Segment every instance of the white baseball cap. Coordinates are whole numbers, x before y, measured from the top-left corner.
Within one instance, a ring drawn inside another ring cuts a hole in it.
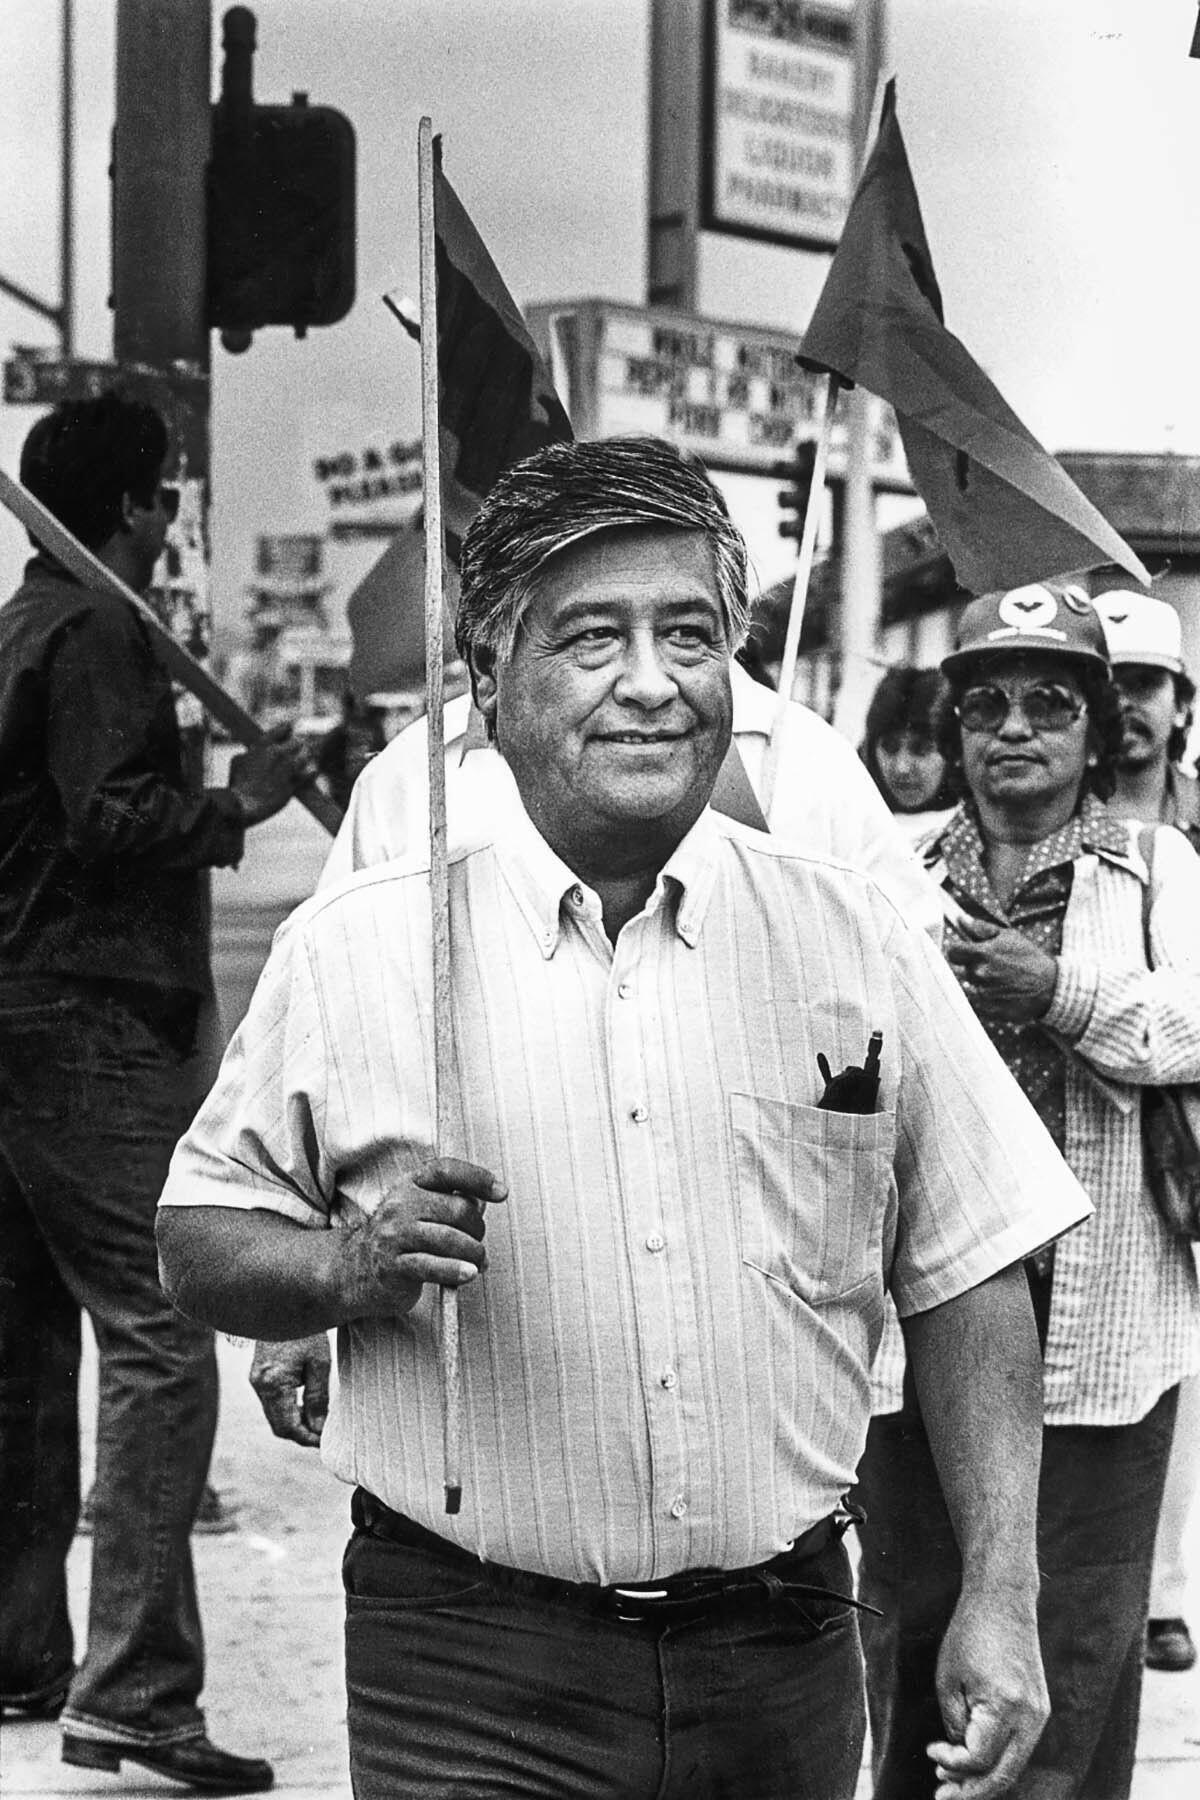
[[[1113,666],[1124,664],[1144,664],[1183,674],[1182,637],[1179,615],[1168,602],[1131,590],[1114,590],[1097,595],[1094,602],[1103,624]]]

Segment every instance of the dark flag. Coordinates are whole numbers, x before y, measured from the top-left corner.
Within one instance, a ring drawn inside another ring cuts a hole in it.
[[[439,405],[444,506],[448,528],[462,535],[482,500],[503,470],[551,442],[572,439],[572,427],[522,316],[464,207],[440,168],[440,157],[435,166],[435,217],[438,312]]]
[[[424,590],[425,537],[419,521],[398,533],[350,594],[345,612],[354,645],[347,675],[351,692],[360,700],[373,693],[410,688],[422,683],[425,660]],[[447,563],[445,585],[445,647],[447,656],[454,656],[453,619],[458,590],[457,568]]]
[[[942,303],[895,107],[895,81],[887,85],[878,137],[860,179],[845,226],[802,344],[804,365],[834,373],[890,403],[896,416],[912,477],[963,588],[975,593],[1014,588],[1053,575],[1109,563],[1119,564],[1143,584],[1150,579],[1138,557],[1017,417],[959,340],[944,326]]]
[[[552,441],[568,441],[574,435],[549,373],[521,315],[474,224],[442,170],[439,139],[435,141],[435,227],[438,310],[439,418],[443,506],[448,529],[462,535],[482,500],[503,470]],[[419,323],[394,308],[410,333],[419,337]]]
[[[439,428],[443,515],[449,541],[462,537],[486,493],[503,470],[548,443],[572,439],[571,425],[527,326],[472,221],[440,167],[440,154],[435,163],[435,224],[438,307]],[[424,538],[419,526],[398,536],[355,589],[346,609],[354,643],[350,674],[351,690],[358,695],[418,683],[425,665],[422,610]],[[392,310],[412,336],[420,338],[420,326],[403,305],[388,300]],[[450,618],[457,590],[456,574],[448,567],[446,597]]]

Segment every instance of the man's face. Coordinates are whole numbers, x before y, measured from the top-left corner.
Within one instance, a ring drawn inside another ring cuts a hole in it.
[[[1187,709],[1178,705],[1174,677],[1169,670],[1145,664],[1126,663],[1113,666],[1113,677],[1120,699],[1123,730],[1119,768],[1132,771],[1166,761],[1168,743],[1173,729],[1186,723]]]
[[[599,532],[553,558],[540,574],[511,658],[498,664],[476,657],[477,700],[496,730],[497,745],[511,767],[527,811],[544,836],[566,860],[594,867],[597,855],[614,869],[646,847],[673,846],[693,824],[710,795],[731,734],[730,650],[709,544],[700,532],[640,527]]]
[[[1081,684],[1068,659],[1024,653],[989,660],[985,671],[975,676],[957,706],[967,710],[973,690],[998,690],[1008,702],[1007,714],[991,729],[971,729],[960,719],[964,779],[976,799],[1016,815],[1025,807],[1063,801],[1069,813],[1074,807],[1088,764],[1092,735]],[[1036,713],[1047,695],[1068,698],[1077,714],[1052,727],[1033,723],[1024,709],[1025,700]]]

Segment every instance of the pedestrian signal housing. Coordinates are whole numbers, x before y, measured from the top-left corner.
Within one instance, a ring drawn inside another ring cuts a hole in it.
[[[267,326],[291,326],[300,337],[312,326],[335,324],[349,313],[355,299],[355,216],[356,148],[353,126],[342,113],[330,107],[309,105],[305,94],[295,94],[288,105],[257,105],[252,98],[252,62],[256,30],[253,13],[239,5],[224,15],[222,93],[213,110],[212,146],[208,174],[206,308],[208,325],[220,330],[225,347],[236,352],[248,348],[254,331]]]

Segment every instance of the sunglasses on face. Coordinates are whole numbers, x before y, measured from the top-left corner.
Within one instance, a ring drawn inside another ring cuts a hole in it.
[[[180,495],[178,487],[170,484],[161,484],[158,490],[157,502],[169,523],[173,523],[177,517],[180,503]]]
[[[1078,695],[1056,684],[1047,683],[1034,685],[1022,693],[1012,694],[994,684],[967,689],[953,709],[963,729],[975,733],[993,733],[1001,728],[1014,708],[1019,709],[1031,729],[1046,732],[1064,732],[1084,714],[1087,705]]]

